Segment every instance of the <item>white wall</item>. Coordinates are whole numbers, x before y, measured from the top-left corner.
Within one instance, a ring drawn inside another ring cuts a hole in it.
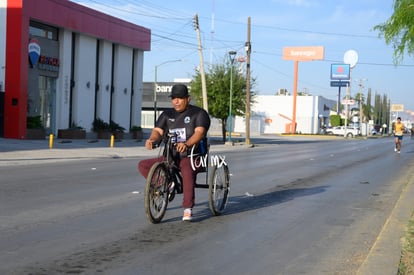
[[[75,84],[72,96],[72,119],[77,125],[89,130],[91,129],[94,118],[95,94],[96,48],[96,39],[94,38],[83,35],[77,35],[75,49],[75,70],[74,74]],[[89,82],[89,89],[87,86]]]
[[[132,79],[132,55],[133,49],[120,45],[115,45],[114,68],[114,77],[113,81],[114,91],[112,95],[112,121],[117,123],[128,131],[129,130],[130,114],[131,85]]]
[[[251,133],[260,134],[277,134],[286,132],[286,124],[290,123],[293,113],[293,96],[286,96],[264,95],[255,98],[256,103],[251,107]],[[319,132],[320,124],[319,114],[326,118],[329,118],[329,110],[324,109],[324,106],[331,108],[336,104],[335,101],[326,99],[318,96],[297,96],[296,112],[297,132],[304,133],[315,134]],[[235,122],[235,132],[245,133],[245,119],[241,117],[236,117]]]
[[[101,119],[105,121],[105,122],[109,122],[110,118],[110,108],[111,94],[111,90],[112,82],[111,84],[112,62],[112,43],[105,41],[100,41],[99,48],[99,60],[98,81],[99,89],[97,95],[96,117]]]
[[[112,84],[112,43],[108,41],[99,41],[99,48],[98,91],[96,95],[96,116],[109,123],[110,118],[128,131],[130,126],[134,125],[141,126],[142,89],[144,52],[136,49],[133,61],[133,53],[134,49],[120,45],[115,45],[114,68],[114,75]],[[77,35],[75,42],[75,61],[74,84],[72,95],[72,121],[90,132],[94,118],[95,104],[96,51],[97,39],[83,35]],[[56,129],[65,129],[69,126],[72,46],[72,32],[65,30],[60,30],[60,69],[57,84],[56,113]],[[132,68],[134,64],[134,83],[132,83]],[[131,96],[131,88],[135,90]],[[110,87],[114,87],[113,94]],[[89,81],[89,88],[86,86]]]
[[[134,77],[133,75],[134,80],[133,87],[134,93],[132,97],[131,123],[131,126],[141,126],[141,108],[142,104],[143,84],[143,71],[144,59],[144,55],[143,51],[135,50],[135,54],[133,62],[134,64]]]
[[[69,120],[70,97],[71,69],[72,41],[72,32],[65,30],[61,29],[59,32],[59,61],[60,59],[59,76],[56,85],[57,85],[56,90],[56,129],[65,129],[71,126]]]
[[[6,31],[7,11],[7,1],[0,1],[0,33],[3,37],[0,41],[0,92],[4,92],[5,82],[5,65],[6,59],[5,61],[6,41]]]

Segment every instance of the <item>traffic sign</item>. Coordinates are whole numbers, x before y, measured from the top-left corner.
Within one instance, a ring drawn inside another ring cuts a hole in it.
[[[331,81],[330,84],[331,87],[347,87],[349,85],[349,81]]]

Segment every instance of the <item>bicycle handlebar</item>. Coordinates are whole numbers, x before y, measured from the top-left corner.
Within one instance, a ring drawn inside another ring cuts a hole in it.
[[[164,144],[168,144],[169,141],[172,140],[173,137],[177,138],[177,133],[167,133],[165,137],[159,142],[152,142],[152,149],[156,149],[156,148],[160,147],[160,143],[163,142]],[[173,145],[174,147],[176,144],[176,142],[174,142]]]

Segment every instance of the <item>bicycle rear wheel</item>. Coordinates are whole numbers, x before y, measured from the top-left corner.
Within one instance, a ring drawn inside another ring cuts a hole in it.
[[[209,181],[209,204],[212,214],[217,216],[221,215],[226,206],[230,189],[230,176],[229,169],[227,165],[214,165],[209,172],[211,175]]]
[[[159,223],[164,216],[167,208],[168,202],[168,172],[167,168],[164,163],[158,162],[153,165],[150,170],[147,179],[145,191],[145,209],[146,215],[148,219],[151,223]]]

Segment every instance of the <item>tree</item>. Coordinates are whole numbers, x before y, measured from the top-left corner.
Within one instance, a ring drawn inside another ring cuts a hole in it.
[[[390,107],[390,103],[388,99],[387,95],[385,95],[383,96],[382,111],[381,124],[388,124],[389,120],[389,118],[390,112],[389,114]]]
[[[390,101],[387,96],[387,95],[382,96],[376,93],[375,96],[375,101],[373,109],[373,118],[375,125],[381,125],[381,126],[385,124],[388,125],[389,123],[390,111]]]
[[[206,80],[209,114],[214,117],[221,120],[222,124],[222,132],[223,140],[225,142],[227,125],[227,121],[229,114],[230,90],[230,86],[231,64],[229,63],[214,65],[206,72]],[[234,65],[233,70],[232,109],[232,116],[245,116],[246,96],[246,78],[243,76],[238,74]],[[197,105],[202,105],[201,75],[198,71],[191,84],[191,93],[196,99]],[[251,104],[253,104],[255,93],[251,91]],[[255,79],[251,79],[251,87],[254,87]]]
[[[380,95],[376,93],[375,95],[374,110],[374,123],[377,125],[381,125],[382,113],[382,104],[381,97]]]
[[[363,113],[366,118],[367,122],[368,121],[372,119],[373,112],[373,108],[371,104],[371,88],[369,88],[367,94],[366,104],[363,107]]]
[[[334,114],[336,115],[331,115],[330,118],[330,122],[331,126],[335,127],[337,126],[341,126],[342,124],[342,120],[340,115]]]
[[[383,36],[387,44],[392,44],[394,48],[394,63],[397,64],[401,62],[406,51],[410,55],[414,55],[414,0],[395,0],[394,5],[394,12],[390,18],[384,23],[374,26],[374,30],[380,31],[380,36]]]
[[[365,104],[365,97],[363,93],[361,92],[357,92],[355,96],[355,99],[357,103],[358,108],[358,113],[361,114],[362,119],[361,124],[363,120],[364,122],[364,117],[363,119],[364,113],[364,107],[363,107]],[[361,105],[361,109],[360,107]]]

